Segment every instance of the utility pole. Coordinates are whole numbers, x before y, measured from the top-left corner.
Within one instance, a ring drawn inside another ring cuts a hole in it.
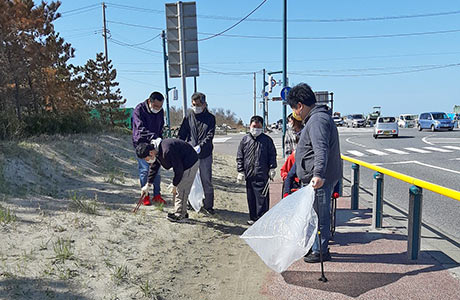
[[[194,93],[198,92],[197,91],[197,79],[195,75],[194,77]]]
[[[263,112],[263,128],[265,132],[266,126],[266,121],[265,119],[266,113],[265,92],[265,88],[266,84],[265,79],[265,74],[266,70],[264,68],[263,71],[263,88],[262,92]]]
[[[288,85],[287,80],[287,0],[284,0],[283,19],[283,88],[287,86]],[[283,159],[285,156],[285,146],[286,126],[286,110],[287,110],[285,101],[283,101],[283,134],[282,139]]]
[[[254,104],[253,111],[253,115],[256,115],[257,113],[256,106],[257,108],[256,97],[257,99],[256,94],[256,72],[254,72],[253,75],[254,93],[253,98],[254,96],[253,102],[254,100],[253,106]]]
[[[114,123],[112,115],[112,111],[110,103],[110,99],[109,74],[109,70],[108,65],[109,67],[108,57],[107,36],[106,17],[105,10],[106,6],[104,2],[102,2],[103,14],[103,31],[105,50],[105,59],[106,65],[105,69],[106,73],[106,78],[105,82],[106,86],[106,98],[108,102],[109,106],[109,115],[112,125],[114,125]]]
[[[171,127],[170,120],[169,99],[169,92],[170,90],[168,86],[167,62],[168,58],[166,50],[166,35],[164,30],[163,29],[161,36],[163,41],[162,42],[163,46],[164,66],[165,85],[166,111],[166,120],[168,129],[167,136],[171,138]]]

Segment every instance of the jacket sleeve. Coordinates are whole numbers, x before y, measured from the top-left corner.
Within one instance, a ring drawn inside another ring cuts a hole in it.
[[[165,119],[164,110],[162,110],[162,117],[160,121],[160,129],[159,136],[157,137],[163,138],[163,131],[165,124]]]
[[[150,132],[145,126],[145,124],[139,109],[134,111],[132,121],[133,125],[133,129],[136,133],[134,137],[134,141],[137,143],[143,142],[148,143],[153,137],[153,133]]]
[[[314,120],[314,122],[310,122],[310,124],[314,123],[314,126],[308,126],[308,133],[310,137],[314,153],[314,164],[313,175],[321,178],[325,178],[327,165],[328,161],[329,143],[330,135],[330,124],[325,118],[321,117]]]
[[[151,184],[153,184],[155,178],[161,165],[160,164],[158,160],[157,159],[154,163],[149,165],[148,181],[147,182]]]
[[[294,164],[288,173],[286,178],[284,182],[284,189],[283,194],[287,194],[286,193],[290,194],[292,189],[293,183],[296,177],[296,168]]]
[[[277,168],[277,162],[276,157],[277,155],[275,146],[272,139],[269,136],[268,148],[269,152],[268,150],[269,167],[270,169],[274,169]]]
[[[190,130],[189,121],[187,117],[184,117],[178,133],[178,138],[182,140],[187,141],[190,135]]]
[[[183,177],[184,172],[184,168],[183,163],[181,159],[175,159],[171,157],[168,158],[171,162],[174,174],[173,181],[173,185],[177,187],[178,185],[181,181]]]
[[[202,148],[204,148],[205,145],[209,143],[212,143],[215,133],[215,128],[216,122],[215,117],[211,115],[211,121],[208,128],[208,131],[204,139],[201,141],[200,146]]]
[[[237,165],[237,170],[239,173],[243,173],[245,172],[244,167],[244,150],[245,138],[243,138],[240,143],[237,152],[237,159],[236,157]]]

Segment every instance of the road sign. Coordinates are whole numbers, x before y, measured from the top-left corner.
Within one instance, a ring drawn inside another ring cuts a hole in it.
[[[269,93],[267,92],[265,92],[264,95],[264,97],[268,97]]]
[[[273,78],[271,80],[271,86],[273,87],[277,85],[277,81]]]
[[[272,97],[272,99],[270,100],[275,101],[281,101],[282,99],[282,97]]]
[[[291,88],[289,87],[284,87],[281,91],[281,96],[282,100],[286,100],[287,96],[287,95],[289,92]]]

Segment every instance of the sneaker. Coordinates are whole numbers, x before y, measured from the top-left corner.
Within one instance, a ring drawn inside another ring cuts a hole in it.
[[[185,214],[185,216],[179,216],[173,213],[168,213],[167,219],[172,222],[180,222],[187,221],[189,217],[188,213]]]
[[[308,263],[317,263],[321,261],[320,257],[320,253],[313,252],[308,255],[304,257],[304,261]],[[331,260],[331,256],[329,251],[328,251],[322,255],[323,261],[329,261]]]
[[[248,220],[247,223],[248,225],[252,225],[256,222],[252,220]]]
[[[151,196],[147,195],[143,198],[143,205],[148,206],[152,205],[151,200],[150,202],[150,197]]]
[[[213,208],[205,209],[207,208],[204,209],[208,214],[213,215],[215,214],[215,210]]]
[[[161,196],[161,194],[157,194],[159,195],[155,195],[153,198],[153,201],[156,202],[158,202],[160,204],[166,204],[166,202]]]

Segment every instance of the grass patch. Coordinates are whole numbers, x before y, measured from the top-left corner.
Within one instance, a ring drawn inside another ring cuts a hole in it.
[[[56,260],[60,262],[64,262],[66,260],[73,259],[74,254],[73,253],[72,245],[70,239],[64,239],[58,238],[58,240],[54,243],[53,248],[54,251],[56,256],[55,255]]]
[[[97,201],[97,195],[95,195],[95,199],[93,200],[89,200],[79,196],[74,192],[74,193],[69,195],[69,197],[71,201],[70,205],[70,209],[71,209],[88,214],[97,215],[98,204]]]
[[[143,296],[143,297],[150,298],[154,296],[154,289],[150,284],[148,279],[146,282],[141,282],[141,284],[139,286],[140,289]]]
[[[112,274],[112,277],[117,284],[127,281],[129,275],[129,271],[127,267],[128,266],[119,266],[115,268]]]
[[[6,224],[10,223],[15,222],[17,218],[16,217],[12,211],[9,208],[5,208],[0,205],[0,223],[2,224]]]
[[[109,170],[107,176],[104,180],[107,183],[114,184],[117,182],[124,184],[126,182],[125,179],[125,175],[121,170],[114,168],[113,168]]]

